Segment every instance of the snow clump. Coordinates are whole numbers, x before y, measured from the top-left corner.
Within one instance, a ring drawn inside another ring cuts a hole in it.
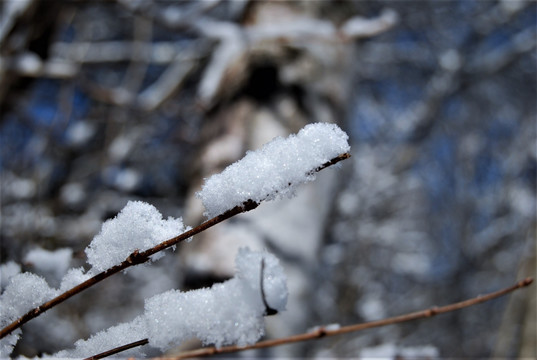
[[[196,194],[201,199],[206,210],[203,214],[210,218],[221,214],[237,206],[240,206],[249,199],[258,203],[264,200],[271,200],[285,196],[293,197],[297,185],[315,180],[315,170],[319,167],[337,156],[349,152],[348,135],[335,124],[323,123],[308,124],[295,135],[291,135],[287,138],[277,137],[256,151],[248,151],[245,157],[227,167],[222,173],[214,175],[207,179],[201,191]]]
[[[3,328],[30,310],[53,298],[58,294],[57,290],[50,288],[45,279],[37,275],[30,273],[20,273],[11,277],[8,284],[0,296],[0,328]],[[11,353],[20,336],[21,330],[18,329],[0,340],[0,358],[7,358]]]
[[[116,217],[104,223],[100,232],[85,250],[89,264],[97,271],[103,271],[122,262],[137,249],[141,252],[188,230],[184,225],[181,218],[176,219],[169,217],[166,221],[153,205],[140,201],[129,201]],[[163,252],[159,252],[151,256],[151,260],[155,261],[164,256]]]

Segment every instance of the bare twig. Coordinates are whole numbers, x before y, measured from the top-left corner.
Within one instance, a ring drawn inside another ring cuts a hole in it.
[[[115,348],[98,354],[92,356],[85,359],[83,360],[95,360],[105,358],[112,355],[140,346],[142,346],[148,344],[148,339],[145,339],[137,341]]]
[[[237,206],[201,224],[196,227],[173,238],[167,240],[151,248],[141,252],[137,250],[130,254],[123,262],[104,271],[50,300],[31,310],[4,328],[0,332],[0,339],[4,337],[30,320],[38,316],[46,311],[105,279],[129,267],[147,262],[152,255],[177,244],[221,222],[241,213],[255,209],[260,204],[252,200],[248,200],[240,206]],[[322,165],[313,171],[319,171],[340,161],[348,158],[351,154],[342,154]]]
[[[345,154],[338,155],[338,156],[323,164],[314,170],[313,172],[318,172],[322,170],[327,167],[334,165],[339,162],[346,159],[350,158],[352,156],[348,153],[343,153]]]
[[[179,61],[169,65],[163,74],[158,79],[139,94],[137,100],[138,104],[137,105],[145,111],[153,111],[159,106],[181,87],[187,77],[197,66],[197,62],[192,61],[188,62],[179,62]]]

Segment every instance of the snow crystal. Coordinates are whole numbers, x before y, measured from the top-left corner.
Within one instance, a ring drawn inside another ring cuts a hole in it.
[[[205,216],[214,217],[236,206],[240,206],[247,200],[258,202],[285,196],[292,197],[294,193],[295,187],[302,183],[308,182],[315,179],[315,169],[339,155],[349,151],[348,136],[336,124],[320,123],[306,125],[297,135],[291,135],[287,138],[277,137],[257,151],[249,151],[244,158],[227,167],[222,173],[214,175],[206,180],[201,191],[196,194],[202,201],[206,209]]]
[[[153,206],[141,201],[130,201],[115,218],[107,221],[103,225],[101,231],[92,241],[85,251],[89,262],[95,270],[101,271],[121,263],[135,250],[144,251],[187,230],[184,225],[181,218],[175,219],[170,217],[165,221],[159,211]],[[160,252],[150,257],[153,261],[162,257],[164,253]]]
[[[24,257],[24,261],[32,265],[38,271],[53,275],[57,279],[61,279],[65,274],[69,268],[72,258],[73,250],[69,248],[64,248],[53,251],[49,251],[38,247],[33,249]]]

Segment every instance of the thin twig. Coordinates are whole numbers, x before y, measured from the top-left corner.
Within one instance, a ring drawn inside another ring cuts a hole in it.
[[[345,326],[335,329],[328,327],[318,327],[313,331],[284,338],[262,341],[249,346],[230,346],[218,348],[212,347],[202,348],[190,351],[183,352],[176,356],[166,358],[176,360],[197,357],[214,355],[215,354],[230,353],[253,349],[257,349],[277,346],[310,340],[328,336],[332,336],[400,323],[431,317],[440,314],[455,311],[491,300],[505,295],[518,289],[528,286],[533,282],[533,278],[527,278],[518,282],[512,286],[498,291],[459,302],[440,307],[434,307],[424,310],[393,317],[370,322]]]
[[[318,172],[322,170],[327,167],[331,166],[343,160],[350,158],[352,156],[348,153],[343,153],[334,158],[318,167],[312,172]]]
[[[247,212],[256,208],[260,204],[252,200],[247,200],[241,206],[237,206],[229,210],[222,214],[210,219],[194,228],[179,235],[163,242],[147,250],[141,252],[137,250],[130,254],[123,262],[108,269],[98,274],[78,285],[52,299],[31,310],[7,326],[0,330],[0,339],[6,336],[27,322],[66,300],[105,279],[129,267],[147,262],[151,256],[160,251],[164,250],[181,242],[221,222],[241,213]],[[322,165],[313,171],[319,171],[340,161],[349,158],[351,154],[342,154]]]
[[[130,343],[98,354],[92,356],[85,359],[83,360],[95,360],[105,358],[112,355],[140,346],[146,345],[149,342],[147,338],[142,340],[141,340]]]

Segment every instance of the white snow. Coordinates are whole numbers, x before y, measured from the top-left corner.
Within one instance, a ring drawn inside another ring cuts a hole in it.
[[[96,129],[92,122],[83,120],[84,121],[79,121],[71,125],[67,129],[66,134],[67,140],[71,145],[80,146],[86,143],[96,133]]]
[[[21,273],[11,277],[7,286],[4,291],[0,296],[0,328],[3,328],[33,308],[51,299],[58,294],[57,290],[50,288],[47,283],[43,278],[31,273]],[[14,346],[19,338],[21,331],[18,329],[6,337],[0,340],[0,358],[7,358],[11,353]]]
[[[205,344],[213,344],[219,347],[228,344],[246,345],[256,342],[264,333],[264,315],[266,311],[265,302],[273,309],[280,311],[285,309],[287,297],[286,277],[278,260],[274,255],[264,252],[254,252],[247,249],[240,249],[236,259],[237,272],[235,277],[223,283],[216,284],[211,287],[187,292],[171,290],[147,299],[145,303],[145,312],[130,322],[121,324],[100,332],[89,339],[76,341],[75,349],[58,352],[54,357],[87,357],[131,342],[148,338],[149,345],[165,351],[191,338],[198,338]],[[136,356],[140,350],[132,350],[129,355]],[[261,271],[263,271],[263,280],[261,280]]]
[[[53,355],[53,358],[85,358],[124,345],[147,338],[146,328],[144,316],[138,316],[133,321],[117,325],[96,334],[87,340],[78,340],[75,344],[75,349],[69,350],[63,350]],[[119,355],[123,358],[144,356],[139,347],[123,352]]]
[[[26,272],[14,276],[10,279],[9,283],[0,297],[0,319],[8,318],[12,321],[33,308],[52,298],[57,294],[57,290],[50,288],[46,281],[41,277],[31,273]]]
[[[49,273],[53,275],[57,279],[61,279],[66,273],[69,268],[72,258],[73,250],[69,248],[63,248],[51,251],[37,247],[28,252],[24,258],[25,262],[31,265],[40,272]]]
[[[84,273],[84,269],[81,267],[77,268],[70,268],[62,279],[60,286],[60,292],[64,292],[76,286],[89,279],[92,275]]]
[[[334,124],[321,123],[307,125],[295,135],[291,135],[286,138],[277,137],[258,150],[247,152],[245,157],[226,168],[222,173],[214,175],[207,179],[201,191],[196,194],[202,201],[206,209],[205,216],[214,217],[236,206],[240,206],[247,200],[258,202],[286,196],[290,197],[294,195],[294,190],[298,185],[315,179],[315,169],[332,159],[350,150],[347,134]]]
[[[322,329],[322,330],[329,331],[336,331],[340,329],[341,327],[342,326],[338,323],[330,323],[332,324],[324,325],[318,325],[311,328],[306,332],[310,333],[314,333]]]
[[[6,263],[1,265],[0,266],[0,293],[8,284],[11,277],[20,273],[21,272],[21,268],[19,264],[18,264],[13,261],[10,261]]]
[[[236,258],[237,274],[232,279],[209,288],[186,292],[172,290],[148,299],[145,305],[145,311],[149,332],[150,345],[165,350],[193,337],[200,339],[205,344],[214,344],[218,347],[228,344],[246,345],[256,342],[264,333],[264,323],[263,316],[267,310],[263,302],[260,273],[263,265],[263,286],[266,304],[277,311],[284,310],[287,299],[286,277],[276,257],[266,252],[254,252],[247,249],[240,249]]]
[[[108,268],[121,263],[135,250],[144,251],[189,229],[184,226],[181,218],[176,219],[169,217],[166,221],[155,207],[147,203],[139,201],[129,201],[116,217],[104,223],[100,232],[92,241],[85,251],[89,262],[96,271],[103,271]],[[154,261],[162,257],[164,253],[160,252],[150,258]]]
[[[66,204],[74,205],[79,203],[83,201],[86,196],[86,192],[83,185],[80,183],[69,183],[61,187],[60,193],[60,197],[62,201]]]

